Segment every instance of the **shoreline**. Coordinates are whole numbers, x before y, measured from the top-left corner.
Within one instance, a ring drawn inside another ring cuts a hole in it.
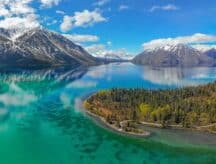
[[[199,126],[191,128],[185,128],[179,125],[167,125],[167,127],[163,128],[162,128],[162,124],[157,123],[145,122],[140,122],[141,125],[146,126],[163,129],[180,130],[190,131],[205,132],[213,134],[216,134],[216,131],[209,131],[201,128],[203,128],[212,126],[216,126],[216,123],[211,124],[209,125],[203,126]]]
[[[85,114],[86,114],[99,124],[99,125],[119,134],[126,135],[126,136],[139,137],[139,138],[143,137],[147,137],[151,136],[151,132],[147,131],[144,131],[144,134],[141,134],[130,132],[121,131],[121,129],[119,129],[116,127],[108,123],[107,122],[104,118],[88,111],[83,107]],[[142,122],[141,122],[138,124],[144,128],[144,126],[155,128],[163,129],[178,130],[188,131],[195,132],[201,132],[205,133],[216,134],[216,132],[214,131],[202,130],[201,128],[203,127],[188,128],[184,128],[179,125],[169,125],[165,128],[162,128],[162,125],[158,123]]]
[[[144,138],[151,136],[151,132],[143,130],[145,131],[141,134],[137,133],[123,131],[122,129],[119,129],[113,125],[109,124],[104,118],[93,113],[84,108],[84,103],[86,100],[97,92],[96,91],[88,94],[83,97],[82,98],[82,104],[80,104],[80,106],[83,110],[85,114],[93,119],[93,121],[94,121],[99,124],[99,126],[106,128],[111,131],[117,133],[121,135],[133,137],[137,137],[141,138],[146,137]],[[167,125],[167,127],[163,128],[162,124],[158,123],[144,122],[139,122],[138,125],[143,127],[144,129],[144,126],[155,128],[164,129],[176,130],[193,131],[208,133],[212,134],[216,134],[216,131],[211,131],[203,129],[206,127],[213,126],[215,126],[216,124],[216,123],[205,126],[199,126],[191,128],[185,128],[180,125]],[[127,121],[129,120],[124,120]],[[122,122],[124,122],[123,120]]]
[[[120,129],[119,129],[116,127],[108,123],[107,122],[103,117],[99,116],[95,115],[97,114],[91,113],[91,112],[87,110],[83,107],[85,114],[90,117],[95,121],[101,126],[108,129],[109,130],[113,132],[116,132],[118,134],[131,137],[137,137],[139,138],[148,137],[152,134],[148,131],[144,131],[144,132],[139,134],[137,133],[123,131]]]
[[[82,109],[85,115],[89,117],[100,126],[107,129],[108,130],[112,132],[116,133],[120,135],[131,137],[142,138],[144,137],[145,138],[149,137],[151,134],[149,131],[144,131],[144,132],[140,134],[131,132],[128,132],[122,131],[116,127],[108,123],[107,122],[104,118],[95,114],[91,112],[86,109],[85,110],[84,103],[91,95],[96,93],[97,92],[93,92],[89,93],[85,95],[81,98],[81,101],[79,105],[78,104],[78,108]]]

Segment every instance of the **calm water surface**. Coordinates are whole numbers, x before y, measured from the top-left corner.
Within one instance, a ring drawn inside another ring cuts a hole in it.
[[[12,164],[16,163],[29,164],[72,164],[76,163],[107,164],[117,163],[128,164],[159,163],[216,163],[216,135],[205,133],[158,129],[146,127],[146,129],[152,132],[151,137],[141,139],[125,137],[111,132],[99,126],[92,120],[85,115],[82,110],[78,108],[82,97],[92,92],[102,89],[106,89],[114,87],[122,87],[126,88],[137,87],[141,87],[154,89],[165,88],[171,88],[203,84],[216,80],[216,68],[192,68],[188,69],[174,68],[166,68],[160,69],[138,66],[128,63],[112,64],[88,68],[64,68],[53,70],[26,71],[22,70],[0,70],[0,164]]]

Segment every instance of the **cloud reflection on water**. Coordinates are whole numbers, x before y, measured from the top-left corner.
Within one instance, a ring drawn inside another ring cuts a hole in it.
[[[26,91],[22,89],[14,83],[10,83],[8,86],[8,91],[6,93],[0,94],[0,103],[4,105],[5,106],[25,106],[33,102],[37,101],[37,96],[36,96],[33,94],[29,93]]]
[[[215,72],[216,75],[216,69],[214,70],[212,69],[214,68],[201,67],[187,68],[183,68],[177,67],[179,68],[174,67],[166,68],[154,68],[146,66],[147,67],[143,67],[143,72],[142,77],[143,79],[151,82],[152,83],[163,85],[168,85],[183,86],[194,85],[198,85],[204,80],[207,78],[211,78],[212,80],[216,79],[216,76],[212,76]]]
[[[96,87],[97,86],[97,82],[96,81],[84,80],[86,81],[82,80],[77,80],[75,81],[70,83],[65,87],[68,88],[87,88]]]

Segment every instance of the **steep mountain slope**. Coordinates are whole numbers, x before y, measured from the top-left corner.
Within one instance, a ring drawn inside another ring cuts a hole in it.
[[[21,35],[15,35],[15,33],[12,35],[11,31],[4,29],[0,29],[0,65],[7,66],[31,67],[43,67],[63,65],[93,65],[97,63],[97,59],[93,57],[89,54],[80,46],[76,45],[72,42],[61,35],[41,28],[36,28],[25,32]],[[15,38],[11,36],[19,36]]]
[[[205,52],[204,53],[204,54],[214,59],[216,59],[216,49],[214,48],[213,48]]]
[[[178,45],[168,45],[160,47],[154,49],[146,50],[142,53],[137,56],[133,59],[133,62],[137,64],[143,64],[155,66],[184,66],[188,67],[193,66],[209,66],[213,65],[213,59],[203,54],[197,50],[193,48],[186,45],[180,44],[176,44]]]

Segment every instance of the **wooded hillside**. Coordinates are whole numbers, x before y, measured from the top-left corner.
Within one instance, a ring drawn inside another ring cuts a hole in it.
[[[177,89],[158,90],[134,89],[119,89],[115,88],[110,90],[106,90],[100,91],[88,98],[85,104],[85,107],[92,112],[106,118],[107,121],[111,123],[112,122],[118,123],[124,120],[133,120],[139,122],[143,121],[148,122],[160,123],[165,127],[168,125],[180,125],[183,127],[190,128],[199,126],[203,126],[211,124],[216,123],[216,82],[215,82],[195,87],[188,87]],[[216,131],[216,126],[210,126],[209,129],[211,131]]]

